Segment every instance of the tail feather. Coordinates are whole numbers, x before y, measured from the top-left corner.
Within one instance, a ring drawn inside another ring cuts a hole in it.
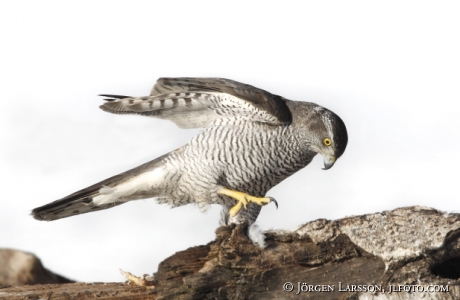
[[[38,220],[50,221],[109,208],[125,203],[130,200],[120,199],[120,201],[112,201],[109,203],[102,202],[100,201],[95,203],[93,199],[98,196],[103,195],[113,187],[115,191],[117,187],[145,173],[156,169],[169,154],[166,154],[152,161],[125,172],[102,181],[74,193],[63,198],[36,208],[32,210],[31,215]]]
[[[116,183],[123,177],[122,174],[112,177],[86,188],[76,192],[70,195],[42,206],[36,208],[32,210],[31,214],[35,219],[49,221],[63,218],[85,213],[104,209],[122,204],[124,202],[116,202],[111,205],[97,206],[92,203],[92,198],[99,195],[99,191],[102,187]]]
[[[124,203],[126,202],[115,202],[111,205],[109,204],[98,206],[92,204],[91,199],[84,198],[82,199],[75,200],[72,202],[68,202],[64,200],[58,200],[43,206],[34,209],[31,214],[35,219],[43,221],[51,221],[72,216],[91,212],[105,209],[110,208]]]

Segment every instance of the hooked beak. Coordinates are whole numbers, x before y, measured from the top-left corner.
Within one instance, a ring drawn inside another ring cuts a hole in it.
[[[334,164],[336,160],[336,158],[334,157],[325,157],[324,160],[324,165],[325,167],[321,169],[326,170],[327,170],[331,168]]]

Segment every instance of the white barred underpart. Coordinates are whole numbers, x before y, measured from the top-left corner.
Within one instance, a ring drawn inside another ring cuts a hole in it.
[[[154,197],[162,183],[167,171],[165,168],[157,168],[150,171],[144,172],[129,180],[113,187],[104,187],[100,188],[98,196],[92,198],[93,205],[100,206],[120,202],[125,202],[145,198],[149,196]]]
[[[165,180],[163,195],[157,200],[161,203],[168,203],[175,207],[195,202],[201,210],[205,211],[210,204],[220,204],[225,206],[227,210],[237,203],[234,199],[216,194],[220,187],[246,192],[251,195],[262,197],[274,186],[286,178],[307,165],[312,159],[316,153],[311,152],[297,141],[293,126],[273,126],[236,119],[225,118],[216,120],[211,124],[180,151],[173,152],[166,160],[165,164],[170,170],[170,166],[181,172],[170,172]],[[261,206],[250,204],[247,209],[241,211],[236,218],[253,223],[258,216]]]

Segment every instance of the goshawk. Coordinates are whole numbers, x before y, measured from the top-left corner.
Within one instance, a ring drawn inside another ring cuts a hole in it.
[[[309,164],[317,153],[323,155],[325,169],[329,169],[344,152],[348,139],[345,124],[337,115],[325,108],[313,103],[292,101],[252,86],[227,79],[213,78],[159,78],[148,97],[132,97],[116,95],[105,95],[107,102],[100,106],[102,110],[117,114],[135,114],[169,120],[184,128],[205,128],[202,132],[182,147],[135,168],[102,181],[56,201],[34,209],[31,213],[35,219],[48,221],[109,208],[137,199],[156,198],[159,203],[166,203],[175,207],[195,202],[202,211],[212,204],[219,204],[223,206],[224,223],[254,222],[263,206],[275,200],[265,194],[274,186]]]

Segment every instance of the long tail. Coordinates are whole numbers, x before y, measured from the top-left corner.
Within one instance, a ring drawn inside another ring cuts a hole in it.
[[[42,206],[36,208],[32,210],[31,215],[38,220],[50,221],[86,213],[110,208],[127,202],[131,200],[152,197],[152,195],[146,197],[138,196],[136,198],[136,193],[143,189],[148,182],[151,186],[152,182],[146,180],[158,180],[157,184],[161,184],[162,178],[161,174],[155,174],[158,176],[153,176],[154,172],[161,171],[162,161],[170,154],[166,154],[154,160],[135,168],[97,183],[63,198]]]

